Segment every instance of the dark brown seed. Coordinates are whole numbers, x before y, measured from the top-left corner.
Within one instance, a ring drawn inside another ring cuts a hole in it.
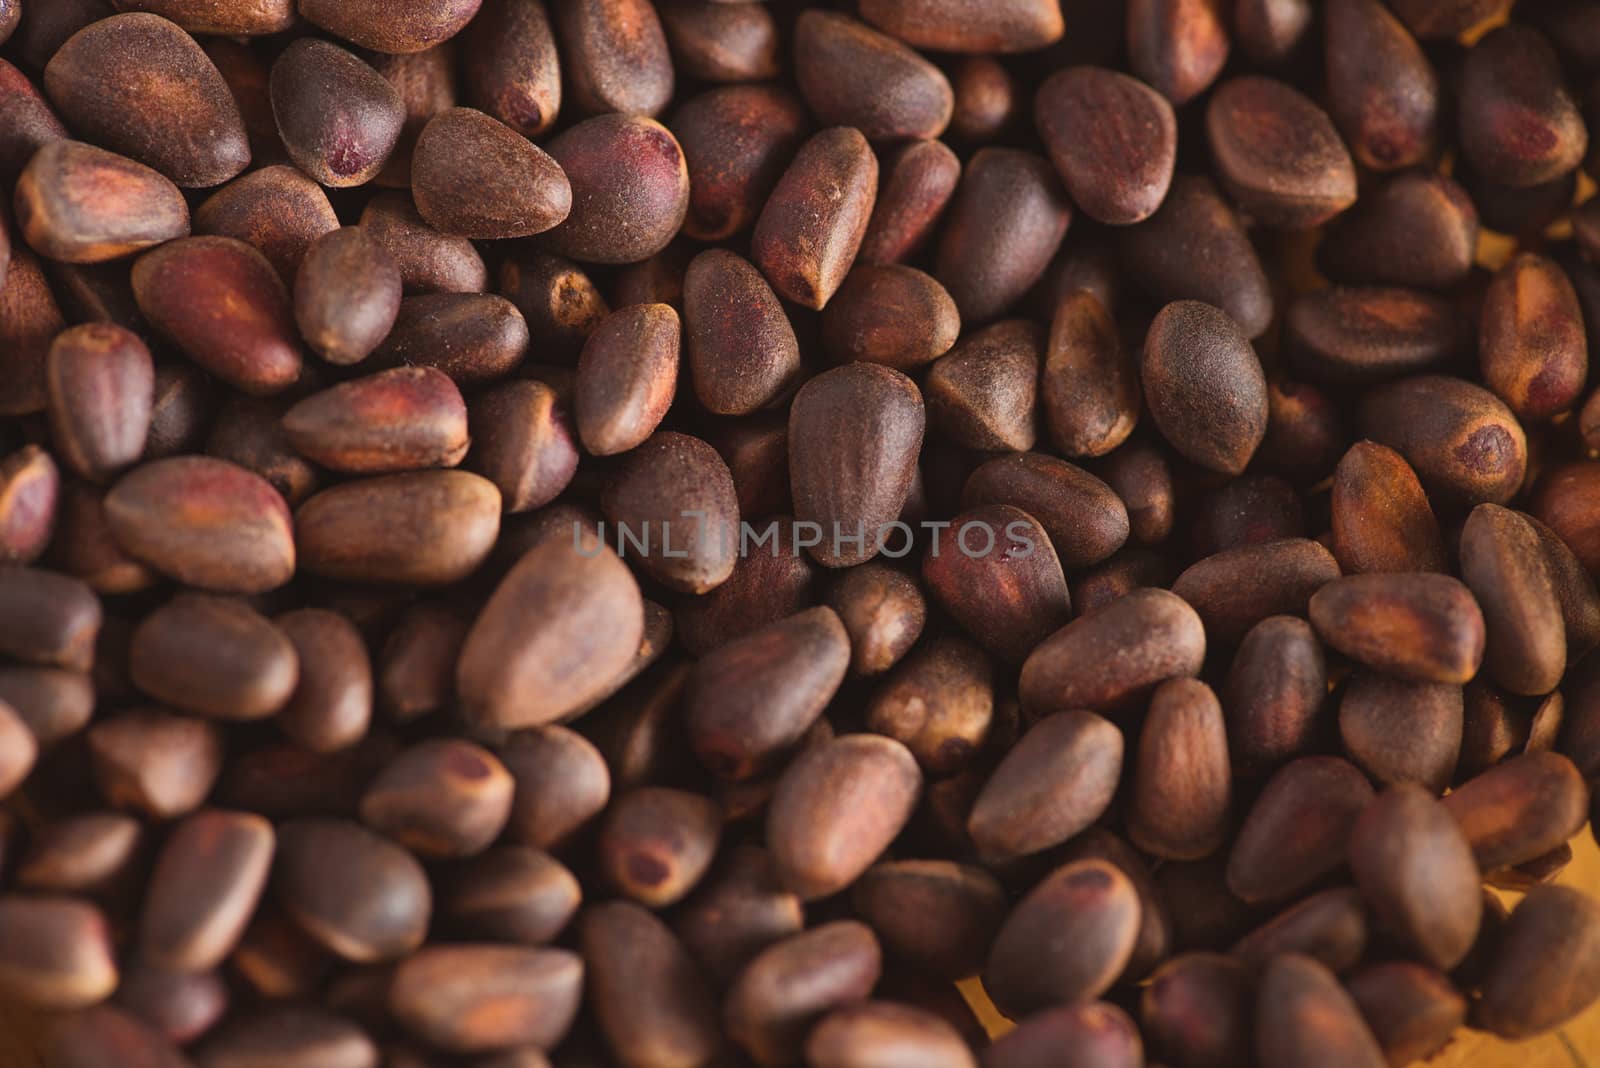
[[[290,699],[278,715],[279,726],[297,743],[316,753],[332,752],[354,744],[366,735],[373,708],[373,680],[369,656],[359,631],[347,618],[329,610],[309,607],[297,609],[276,617],[275,623],[296,649],[299,665],[298,682]]]
[[[645,570],[669,588],[699,595],[725,582],[732,572],[739,548],[736,542],[739,516],[731,477],[721,457],[705,441],[682,434],[661,431],[629,453],[606,485],[600,502],[605,515],[615,524],[619,553],[635,552]]]
[[[1439,84],[1428,59],[1402,23],[1377,0],[1342,0],[1327,6],[1324,37],[1330,110],[1358,163],[1377,171],[1393,170],[1424,162],[1434,153],[1440,121]]]
[[[856,884],[851,898],[858,913],[870,924],[889,950],[952,982],[975,974],[982,966],[989,947],[1004,918],[1009,903],[1000,884],[982,868],[939,860],[905,860],[880,863],[867,871]]]
[[[298,678],[298,659],[292,644],[280,630],[241,600],[185,592],[151,613],[134,630],[129,653],[132,681],[141,691],[175,709],[224,720],[250,720],[272,715],[283,707],[293,692]]]
[[[571,104],[586,115],[617,112],[631,115],[654,116],[664,108],[674,93],[674,71],[665,36],[653,5],[647,0],[578,0],[574,3],[556,5],[554,11],[561,46],[562,64]]]
[[[401,304],[402,279],[399,267],[370,231],[361,227],[345,227],[322,236],[306,250],[293,286],[295,318],[301,335],[323,359],[340,366],[359,363],[375,350],[392,329]]]
[[[408,1030],[438,1049],[459,1053],[486,1053],[525,1044],[544,1050],[556,1045],[570,1028],[582,998],[584,961],[569,950],[501,945],[464,945],[434,944],[398,964],[388,996],[390,1013]]]
[[[228,1010],[230,992],[218,972],[172,973],[154,968],[141,961],[134,961],[124,974],[115,997],[118,1005],[175,1044],[184,1045],[191,1043],[213,1028]]]
[[[1330,971],[1310,957],[1289,954],[1269,962],[1263,971],[1256,1003],[1256,1054],[1261,1068],[1383,1068],[1388,1062],[1353,1000]]]
[[[939,357],[950,350],[960,332],[960,316],[949,293],[933,278],[919,270],[901,265],[860,265],[845,277],[821,318],[822,341],[839,363],[854,360],[878,363],[908,372]]]
[[[654,432],[672,404],[677,386],[681,329],[678,313],[666,304],[638,304],[621,309],[602,319],[585,344],[579,361],[573,401],[578,432],[588,453],[602,456],[623,453],[643,444]]]
[[[1146,589],[1135,591],[1068,624],[1037,647],[1024,663],[1018,690],[1025,707],[1037,714],[1079,708],[1114,710],[1136,701],[1165,679],[1198,674],[1204,659],[1206,637],[1200,619],[1186,602],[1165,590]]]
[[[1063,36],[1064,22],[1057,5],[1043,0],[1002,0],[990,3],[973,0],[864,0],[861,6],[863,19],[916,48],[963,53],[1006,53],[1034,51],[1058,40]]]
[[[118,544],[133,557],[182,582],[218,592],[258,593],[281,586],[294,574],[296,556],[288,510],[279,494],[266,481],[236,465],[204,457],[180,457],[142,465],[121,479],[104,499],[105,517]]]
[[[1207,139],[1220,182],[1244,211],[1265,225],[1287,229],[1305,229],[1319,225],[1350,206],[1356,199],[1356,177],[1353,163],[1330,118],[1313,101],[1286,83],[1259,76],[1242,76],[1226,82],[1210,97],[1206,114]]]
[[[298,927],[281,910],[271,909],[263,912],[250,926],[232,959],[233,971],[242,981],[247,992],[278,999],[310,997],[327,976],[333,961],[326,950]]]
[[[303,38],[290,45],[273,63],[270,84],[271,103],[279,133],[294,163],[322,185],[336,188],[362,185],[372,180],[385,164],[399,140],[406,114],[399,92],[384,77],[352,53],[324,40]]]
[[[1037,154],[1013,149],[986,147],[969,159],[945,221],[936,254],[934,274],[954,299],[964,322],[975,325],[999,317],[1020,300],[1041,277],[1059,247],[1071,218],[1071,207],[1050,164]]]
[[[1247,816],[1230,853],[1227,873],[1228,885],[1234,894],[1250,904],[1266,904],[1290,899],[1343,865],[1351,828],[1374,793],[1365,776],[1350,763],[1335,757],[1315,756],[1291,761],[1270,779]]]
[[[1532,503],[1534,514],[1552,529],[1559,539],[1569,546],[1591,575],[1600,567],[1600,528],[1595,524],[1594,496],[1600,489],[1600,464],[1588,462],[1575,462],[1558,467],[1545,476]]]
[[[851,363],[814,377],[795,396],[789,416],[789,474],[797,519],[818,528],[811,556],[827,567],[850,566],[873,558],[889,540],[911,488],[922,443],[925,419],[922,400],[916,385],[899,372],[875,364]]]
[[[1100,818],[1109,806],[1119,780],[1124,748],[1122,733],[1110,722],[1088,711],[1066,711],[1040,719],[1004,756],[974,801],[965,827],[980,851],[987,859],[1004,860],[1039,852],[1073,838]]]
[[[718,2],[714,0],[675,0],[660,6],[659,12],[676,67],[691,77],[713,82],[750,82],[774,78],[781,72],[778,21],[766,7],[751,4]]]
[[[461,869],[441,910],[446,917],[477,938],[537,945],[549,942],[564,928],[577,910],[581,899],[581,884],[567,868],[544,852],[525,847],[508,846],[490,850]]]
[[[717,776],[738,780],[748,779],[768,769],[804,736],[842,683],[850,657],[849,637],[834,611],[819,606],[736,638],[699,659],[693,669],[684,698],[684,725],[697,759]]]
[[[1003,321],[969,335],[933,364],[924,382],[929,422],[958,445],[986,452],[1026,451],[1034,446],[1036,437],[1036,397],[1043,333],[1033,322],[1018,319]]]
[[[823,126],[853,126],[869,139],[890,141],[913,138],[938,138],[950,121],[954,97],[949,81],[937,67],[897,40],[847,16],[820,10],[802,12],[794,28],[795,77],[812,113]]]
[[[728,1037],[765,1068],[800,1063],[804,1038],[814,1023],[833,1008],[865,999],[879,980],[883,957],[871,929],[856,921],[845,920],[826,923],[773,944],[753,959],[735,981],[724,1003],[723,1024]]]
[[[589,907],[579,920],[579,940],[584,960],[589,1001],[607,1046],[620,1064],[632,1066],[709,1064],[721,1045],[715,999],[700,972],[670,928],[640,906],[625,902],[609,902]]]
[[[548,131],[558,117],[562,98],[561,69],[553,28],[544,0],[487,0],[463,33],[460,41],[473,58],[465,67],[466,90],[471,103],[525,137],[534,138]]]
[[[567,487],[577,469],[580,454],[567,412],[553,389],[542,382],[518,380],[501,384],[475,397],[468,413],[473,447],[468,464],[498,487],[506,513],[523,512],[545,506]]]
[[[145,448],[154,389],[154,372],[150,352],[136,335],[110,323],[90,323],[63,331],[52,344],[45,366],[53,446],[64,462],[79,475],[100,483],[139,459]]]
[[[849,636],[852,649],[850,667],[858,675],[875,675],[886,671],[901,659],[920,636],[926,617],[926,606],[920,587],[905,574],[878,563],[869,563],[844,571],[828,598],[828,603],[838,614]]]
[[[481,747],[460,739],[435,739],[421,743],[399,754],[371,783],[360,802],[361,820],[419,855],[433,860],[471,856],[484,850],[499,836],[509,817],[515,781],[499,760]]]
[[[1506,0],[1395,0],[1392,6],[1415,34],[1428,38],[1453,37],[1484,24],[1498,21],[1512,5]]]
[[[1482,614],[1469,589],[1453,577],[1427,573],[1353,575],[1333,580],[1312,595],[1309,606],[1310,619],[1322,640],[1363,665],[1412,681],[1462,684],[1474,677],[1484,656],[1485,628]]]
[[[1549,751],[1527,753],[1498,764],[1456,788],[1443,803],[1463,829],[1482,870],[1488,872],[1536,858],[1563,844],[1581,829],[1587,816],[1588,790],[1573,763],[1565,757]]]
[[[1374,672],[1358,671],[1348,679],[1339,707],[1338,729],[1347,756],[1380,784],[1415,783],[1428,787],[1435,795],[1442,794],[1452,780],[1463,745],[1464,721],[1462,689],[1456,685],[1405,681]]]
[[[493,547],[498,533],[501,508],[500,494],[491,482],[467,472],[446,470],[410,472],[347,482],[316,494],[298,508],[295,517],[296,548],[303,569],[319,576],[358,583],[436,585],[457,581],[478,568]]]
[[[1200,559],[1229,550],[1258,546],[1274,541],[1305,537],[1306,527],[1302,505],[1295,488],[1282,479],[1268,475],[1248,475],[1236,479],[1206,494],[1200,499],[1194,519],[1191,540],[1195,557]]]
[[[1575,169],[1587,151],[1588,135],[1578,105],[1567,90],[1556,52],[1536,29],[1520,25],[1503,27],[1485,36],[1468,50],[1461,69],[1457,118],[1461,150],[1476,172],[1492,182],[1521,189],[1556,179]]]
[[[700,657],[774,622],[803,611],[813,603],[816,570],[811,560],[794,545],[795,533],[783,518],[769,521],[766,534],[758,534],[761,544],[747,546],[747,551],[741,554],[728,581],[706,595],[682,599],[673,613],[675,635],[692,654]]]
[[[1445,290],[1465,280],[1473,264],[1479,231],[1477,211],[1466,191],[1448,176],[1421,171],[1406,171],[1361,196],[1356,205],[1330,228],[1318,250],[1318,262],[1324,273],[1341,282]]]
[[[214,809],[189,816],[170,833],[157,859],[144,902],[140,925],[140,958],[159,968],[180,972],[199,972],[215,967],[236,947],[265,887],[274,847],[273,827],[258,815]]]
[[[369,201],[361,216],[360,224],[399,267],[405,293],[481,293],[488,288],[487,268],[470,240],[441,233],[424,223],[408,196],[403,193],[380,193]]]
[[[503,580],[472,626],[458,662],[457,681],[465,715],[476,722],[510,728],[538,726],[558,720],[605,694],[613,680],[628,667],[640,645],[644,622],[643,602],[632,574],[611,550],[584,551],[567,536],[546,541],[528,552]]]
[[[717,241],[741,232],[752,225],[802,140],[809,123],[803,105],[791,91],[770,85],[738,85],[713,89],[690,98],[675,110],[669,126],[680,142],[689,175],[689,202],[682,233],[698,240]],[[717,5],[695,0],[700,7],[711,8]]]
[[[9,565],[0,567],[0,654],[32,665],[88,670],[103,617],[100,602],[86,585],[76,579],[46,570]]]
[[[236,38],[208,36],[201,38],[202,48],[223,77],[239,108],[252,154],[252,162],[259,166],[286,161],[286,154],[277,133],[271,109],[269,86],[270,74],[268,61],[246,44]]]
[[[389,0],[300,0],[300,13],[304,18],[325,30],[373,51],[389,53],[409,53],[421,51],[456,35],[478,11],[481,0],[427,0],[421,3],[398,6]]]
[[[73,35],[55,53],[44,70],[44,86],[52,102],[78,135],[154,168],[185,188],[215,187],[244,170],[252,157],[237,103],[220,73],[193,38],[165,18],[142,12],[105,17]]]
[[[280,825],[274,874],[277,898],[295,923],[322,946],[347,960],[364,963],[397,959],[413,952],[423,941],[432,908],[432,895],[423,869],[409,852],[350,820],[296,819]]]
[[[1022,509],[1003,504],[987,504],[960,513],[951,520],[948,537],[935,538],[923,560],[922,574],[930,593],[960,625],[989,650],[1010,663],[1020,663],[1045,638],[1066,624],[1070,616],[1069,595],[1061,564],[1041,523]]]
[[[11,177],[20,172],[39,148],[52,141],[67,138],[69,134],[34,81],[11,64],[0,58],[0,115],[0,171]],[[53,44],[43,58],[47,60],[56,50]],[[30,25],[36,20],[30,16]]]
[[[437,602],[424,600],[413,604],[400,618],[384,643],[378,662],[378,690],[383,707],[398,722],[409,722],[440,710],[454,699],[456,661],[469,624],[457,611]]]
[[[621,795],[609,807],[599,828],[596,846],[602,873],[615,890],[650,909],[661,909],[677,903],[698,883],[711,865],[722,829],[722,815],[717,803],[699,793],[647,786]]]
[[[1425,788],[1410,783],[1390,787],[1367,807],[1351,832],[1349,850],[1351,867],[1360,890],[1373,910],[1378,925],[1426,962],[1442,969],[1452,968],[1466,956],[1478,933],[1482,907],[1479,873],[1469,842],[1447,809]]]
[[[1238,0],[1234,7],[1233,35],[1238,45],[1251,60],[1262,67],[1282,67],[1297,56],[1302,50],[1314,20],[1314,10],[1309,0]]]
[[[819,1068],[866,1068],[886,1057],[905,1057],[928,1068],[975,1068],[977,1062],[969,1046],[955,1026],[934,1012],[890,1001],[868,1001],[834,1010],[814,1027],[806,1043],[806,1062]]]
[[[1591,897],[1572,887],[1546,886],[1531,891],[1515,909],[1497,937],[1486,970],[1480,999],[1472,1007],[1472,1025],[1515,1042],[1558,1027],[1589,1006],[1600,994],[1600,907]]]
[[[111,1068],[123,1064],[137,1064],[157,1068],[187,1068],[192,1063],[179,1052],[175,1043],[134,1012],[107,1005],[100,1005],[56,1018],[46,1030],[42,1049],[47,1063],[65,1068]]]
[[[1130,840],[1146,853],[1168,859],[1199,859],[1219,849],[1228,831],[1231,802],[1229,750],[1222,709],[1210,688],[1194,679],[1174,679],[1160,686],[1153,695],[1140,736],[1126,821]]]
[[[295,21],[294,0],[254,0],[248,3],[220,3],[216,0],[115,0],[115,6],[122,11],[147,11],[167,17],[192,34],[211,34],[245,36],[269,35],[289,29]]]
[[[257,249],[266,257],[286,286],[293,286],[299,268],[313,242],[339,228],[339,220],[323,188],[296,167],[285,165],[272,165],[246,173],[210,195],[195,211],[193,221],[195,234],[235,238]]]
[[[711,428],[708,439],[717,449],[729,466],[739,501],[741,516],[771,516],[791,510],[789,486],[787,436],[787,412],[771,411],[745,419],[726,421],[719,427]]]
[[[1576,294],[1563,270],[1553,261],[1531,252],[1516,256],[1496,273],[1482,300],[1479,349],[1483,381],[1525,422],[1549,420],[1574,406],[1580,399],[1589,364],[1583,317]]]
[[[1391,1065],[1404,1065],[1429,1058],[1447,1045],[1467,1018],[1467,1000],[1445,976],[1429,968],[1406,961],[1385,961],[1366,966],[1348,980],[1347,987]]]
[[[293,449],[325,468],[343,473],[370,474],[454,466],[464,457],[468,444],[467,409],[455,384],[443,372],[429,367],[404,367],[345,382],[300,401],[283,415],[283,428]]]
[[[1249,338],[1265,333],[1273,318],[1273,297],[1255,250],[1240,222],[1207,177],[1178,176],[1160,210],[1145,223],[1120,233],[1122,257],[1144,289],[1159,301],[1199,300],[1225,310]]]
[[[689,176],[682,148],[668,129],[650,118],[625,115],[601,115],[571,127],[548,142],[548,153],[565,173],[571,185],[571,213],[542,240],[554,252],[584,262],[612,264],[631,263],[647,259],[666,247],[683,223],[689,203]]]
[[[193,365],[182,363],[156,366],[152,408],[144,455],[146,461],[169,458],[200,449],[212,424],[212,410],[215,404],[217,391],[210,378]]]
[[[886,157],[876,201],[859,252],[859,262],[877,264],[902,262],[920,250],[926,244],[958,185],[962,165],[955,153],[938,140],[912,141]]]
[[[16,1002],[40,1010],[66,1010],[89,1007],[109,996],[119,982],[108,920],[97,907],[67,897],[7,895],[0,900],[0,988]]]
[[[1312,957],[1337,974],[1343,974],[1358,964],[1365,955],[1369,938],[1368,910],[1359,891],[1351,887],[1338,887],[1316,893],[1289,907],[1241,938],[1230,951],[1230,956],[1258,971],[1273,959],[1286,953],[1297,953]]]
[[[271,394],[289,388],[300,376],[302,364],[289,294],[271,264],[256,250],[235,239],[223,237],[193,237],[171,242],[139,258],[131,274],[139,308],[151,325],[171,339],[194,362],[240,390],[253,394]],[[214,314],[220,306],[231,310],[225,318]]]
[[[144,874],[144,828],[136,817],[103,811],[92,811],[44,823],[32,833],[30,846],[15,867],[17,889],[35,893],[78,894],[99,897],[127,889],[130,876],[136,878]]]
[[[331,1068],[377,1068],[380,1054],[370,1037],[354,1021],[309,1005],[287,1004],[258,1009],[228,1020],[201,1043],[198,1062],[209,1068],[251,1068],[265,1060],[288,1064],[313,1063]]]
[[[1173,476],[1166,452],[1155,445],[1136,441],[1113,451],[1099,468],[1104,479],[1124,502],[1129,518],[1130,533],[1134,539],[1147,545],[1155,545],[1165,541],[1173,529],[1176,506]]]
[[[1298,296],[1289,305],[1285,322],[1287,347],[1298,372],[1311,380],[1325,383],[1365,385],[1436,368],[1469,347],[1468,332],[1453,304],[1443,298],[1403,289],[1333,287]]]
[[[67,503],[61,499],[61,481],[59,471],[49,452],[37,445],[27,445],[0,460],[0,564],[33,563],[47,550],[58,525],[64,530],[69,527]],[[56,534],[58,542],[65,536]]]
[[[1129,225],[1150,217],[1166,197],[1176,160],[1177,124],[1171,104],[1157,92],[1133,77],[1109,69],[1081,66],[1057,72],[1041,85],[1035,103],[1036,124],[1052,161],[1074,203],[1095,220],[1112,225]]]
[[[808,308],[822,309],[841,286],[860,248],[875,204],[879,167],[871,147],[859,131],[838,126],[816,134],[801,147],[764,205],[752,235],[751,257],[779,294]]]
[[[610,774],[602,757],[592,743],[565,727],[553,725],[515,731],[498,752],[517,785],[506,836],[514,842],[543,849],[557,849],[606,805],[610,792]]]
[[[953,141],[969,144],[979,144],[1002,139],[1016,125],[1024,94],[1015,77],[994,55],[975,55],[962,58],[950,73],[955,99],[953,113],[948,131]]]
[[[1227,60],[1230,44],[1221,3],[1216,0],[1131,0],[1126,7],[1128,62],[1133,72],[1176,105],[1182,106],[1211,86]]]
[[[766,837],[782,882],[806,901],[818,900],[844,889],[876,861],[908,821],[921,789],[923,779],[912,754],[901,743],[874,734],[847,735],[803,750],[791,762],[777,782],[766,816]]]
[[[1363,440],[1350,447],[1334,472],[1331,502],[1332,550],[1345,574],[1380,572],[1429,572],[1446,570],[1446,556],[1438,523],[1415,472],[1400,454],[1385,446]]]
[[[39,743],[30,726],[8,703],[0,701],[0,798],[9,795],[19,788],[32,770],[38,757]]]
[[[1134,945],[1140,918],[1139,900],[1130,881],[1118,868],[1097,859],[1067,864],[1052,873],[1016,905],[995,937],[984,973],[984,986],[1002,1012],[1015,1019],[1055,1005],[1093,1000],[1110,987],[1126,965]]]
[[[1122,341],[1106,306],[1090,292],[1079,290],[1064,297],[1055,309],[1045,356],[1041,389],[1043,411],[1052,443],[1063,453],[1073,457],[1106,455],[1128,438],[1138,418],[1141,394],[1136,363]]]
[[[1254,350],[1239,326],[1223,311],[1193,300],[1169,304],[1154,320],[1145,341],[1142,370],[1145,397],[1158,428],[1181,454],[1204,466],[1230,475],[1242,472],[1265,435],[1268,409],[1265,379]]]
[[[1339,577],[1339,567],[1330,553],[1320,543],[1306,539],[1289,538],[1227,550],[1203,559],[1179,575],[1171,590],[1190,604],[1206,626],[1209,637],[1221,646],[1236,644],[1255,624],[1272,615],[1304,615],[1314,593]]]
[[[89,728],[87,738],[95,783],[104,799],[115,808],[131,810],[158,820],[172,819],[198,809],[211,791],[221,769],[223,754],[221,733],[214,723],[150,710],[139,710],[104,719]]]
[[[745,415],[769,404],[789,386],[800,370],[799,348],[793,328],[773,290],[750,263],[731,251],[710,249],[694,257],[685,276],[683,301],[688,360],[696,397],[710,412],[723,415]]]
[[[280,417],[281,405],[251,397],[231,397],[223,403],[205,443],[206,455],[229,462],[267,480],[290,505],[297,505],[317,488],[318,470],[291,448]]]
[[[1549,564],[1537,531],[1518,513],[1487,502],[1474,509],[1462,530],[1459,549],[1461,574],[1483,611],[1486,630],[1484,665],[1490,678],[1515,694],[1537,695],[1551,692],[1560,681],[1567,662],[1564,620]]]
[[[1308,754],[1318,742],[1323,730],[1321,712],[1327,697],[1327,671],[1322,648],[1306,621],[1290,616],[1272,616],[1256,624],[1243,636],[1222,691],[1233,769],[1242,777],[1258,778],[1288,760]]]
[[[1245,965],[1229,957],[1208,953],[1189,953],[1174,958],[1156,972],[1141,998],[1141,1022],[1153,1052],[1168,1056],[1186,1068],[1226,1068],[1249,1061],[1251,1054],[1252,983]]]
[[[53,260],[74,263],[95,263],[109,260],[189,234],[189,212],[179,189],[159,172],[134,161],[81,142],[62,140],[47,144],[37,152],[17,180],[15,204],[18,227],[33,249]]]
[[[958,772],[972,760],[989,736],[994,709],[992,670],[988,658],[974,645],[958,638],[935,639],[918,648],[894,671],[867,707],[867,728],[905,743],[929,776],[941,776]]]
[[[1106,1001],[1050,1008],[1031,1016],[1018,1027],[997,1039],[983,1055],[983,1068],[1090,1068],[1139,1068],[1146,1063],[1138,1028],[1125,1011]],[[1071,1061],[1062,1061],[1063,1051],[1070,1051]]]
[[[573,208],[574,193],[560,164],[512,129],[480,111],[454,107],[435,116],[422,131],[416,145],[412,169],[412,189],[418,211],[429,224],[445,233],[479,239],[522,238],[550,230],[566,219]]]

